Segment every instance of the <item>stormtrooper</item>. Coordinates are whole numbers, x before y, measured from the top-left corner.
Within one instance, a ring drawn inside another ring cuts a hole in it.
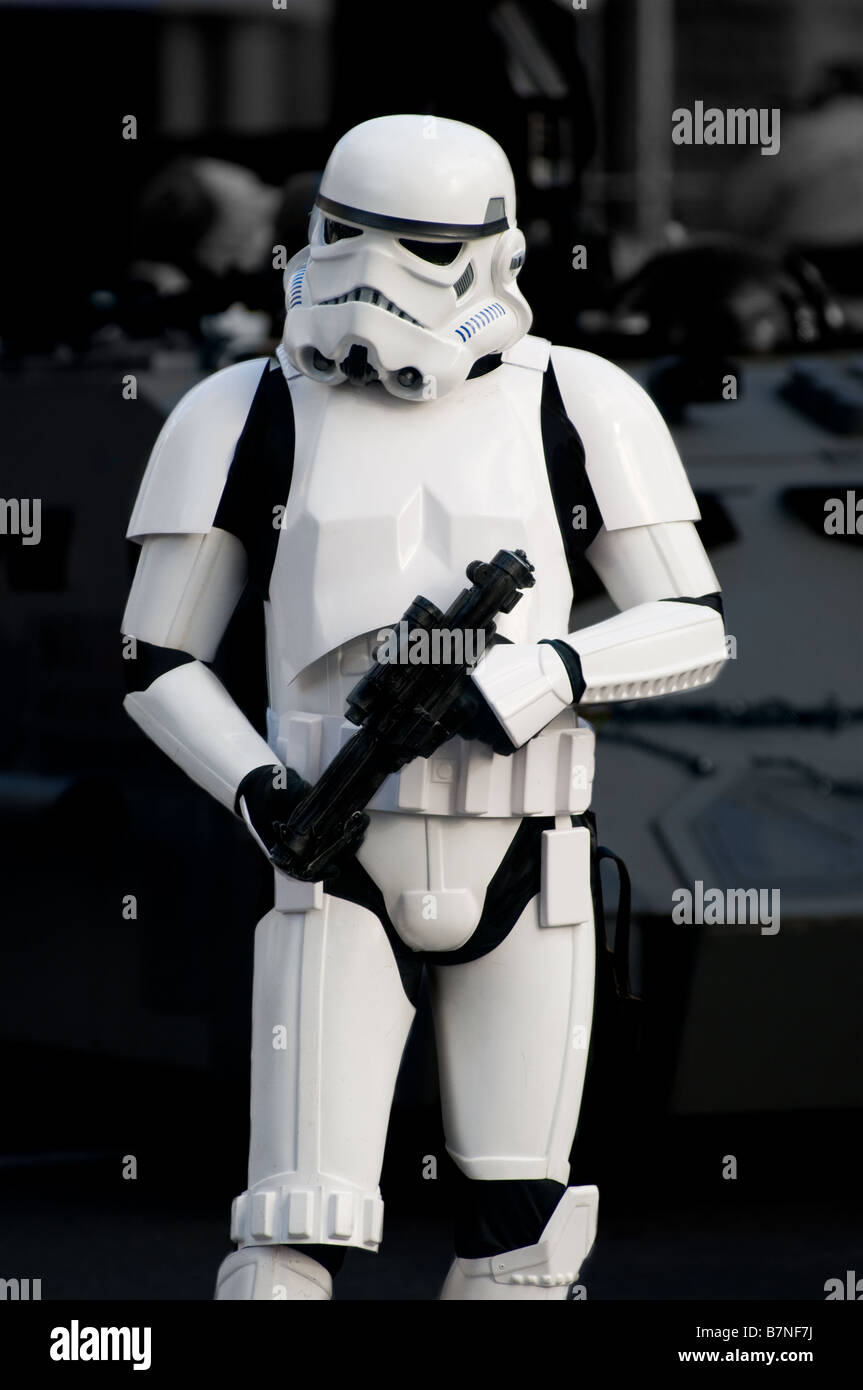
[[[519,548],[531,561],[535,580],[464,678],[474,698],[474,723],[385,779],[368,804],[365,836],[340,869],[313,883],[275,868],[274,906],[255,929],[249,1186],[233,1203],[232,1251],[218,1271],[217,1299],[329,1299],[347,1247],[376,1251],[383,1235],[380,1178],[391,1100],[423,970],[427,973],[435,1029],[446,1145],[466,1188],[442,1300],[566,1300],[596,1237],[597,1187],[567,1185],[585,1074],[596,968],[590,811],[595,735],[580,709],[702,687],[715,678],[726,656],[720,587],[693,525],[700,515],[672,439],[652,402],[628,375],[604,359],[529,335],[532,314],[517,285],[526,245],[516,222],[514,180],[503,150],[481,130],[442,118],[406,114],[363,122],[340,139],[326,165],[309,224],[309,244],[285,270],[287,317],[276,360],[250,360],[217,372],[190,391],[169,416],[153,449],[127,533],[142,548],[122,627],[158,659],[158,675],[125,699],[131,719],[189,776],[239,818],[268,856],[291,809],[357,729],[345,719],[346,696],[370,666],[384,630],[417,594],[446,610],[472,561]],[[264,600],[269,703],[266,741],[247,721],[209,666],[246,584]],[[611,618],[570,632],[574,567],[587,558],[619,611]]]

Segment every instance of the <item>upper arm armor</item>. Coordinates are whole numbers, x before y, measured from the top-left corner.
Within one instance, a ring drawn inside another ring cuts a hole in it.
[[[122,622],[123,632],[148,644],[188,654],[202,661],[212,661],[244,586],[247,572],[246,559],[242,544],[230,534],[215,527],[203,535],[166,535],[145,538]]]
[[[206,534],[214,523],[234,452],[268,359],[259,358],[230,366],[210,376],[190,390],[169,415],[154,445],[126,533],[129,539],[140,541],[150,535]]]
[[[718,593],[719,582],[692,522],[671,522],[610,532],[602,528],[585,554],[615,604],[621,611],[649,601],[676,598],[692,598]]]
[[[662,416],[641,386],[615,364],[590,352],[555,345],[551,350],[551,359],[564,406],[584,445],[586,472],[606,531],[671,522],[699,520],[700,513],[677,449]]]

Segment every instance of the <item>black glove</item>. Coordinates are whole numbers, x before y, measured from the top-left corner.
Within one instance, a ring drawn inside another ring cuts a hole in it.
[[[260,766],[245,776],[238,787],[235,800],[235,812],[244,819],[241,801],[245,802],[246,813],[254,834],[272,862],[277,863],[283,830],[293,810],[311,789],[310,785],[295,772],[278,764]]]
[[[458,735],[466,739],[475,739],[484,743],[497,753],[508,756],[517,751],[515,746],[476,685],[468,678],[458,699]]]
[[[294,861],[286,852],[286,827],[292,812],[312,788],[310,784],[291,769],[274,764],[259,767],[245,776],[239,786],[235,800],[235,811],[244,819],[241,799],[244,803],[253,834],[264,849],[271,863],[289,874]],[[320,881],[338,877],[345,860],[359,849],[370,822],[369,815],[358,813],[352,818],[350,838],[340,848],[337,858],[317,866],[313,880],[308,875],[308,881]],[[306,874],[292,874],[306,880]]]

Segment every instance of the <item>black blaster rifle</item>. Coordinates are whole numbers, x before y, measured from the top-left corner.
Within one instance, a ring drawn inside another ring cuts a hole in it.
[[[292,877],[313,882],[332,875],[339,861],[356,849],[370,820],[363,810],[385,779],[416,757],[427,757],[465,726],[475,708],[467,678],[476,658],[465,659],[466,648],[478,656],[496,631],[495,616],[511,612],[522,596],[520,590],[534,586],[533,568],[523,551],[500,550],[490,562],[473,561],[465,570],[472,587],[461,592],[445,613],[424,597],[417,596],[398,625],[395,657],[382,661],[382,647],[376,650],[374,664],[348,695],[346,718],[360,727],[281,825],[278,843],[269,851],[272,862]],[[461,659],[422,664],[409,660],[412,634],[423,633],[419,640],[427,644],[435,631],[448,636],[450,657],[460,654]]]

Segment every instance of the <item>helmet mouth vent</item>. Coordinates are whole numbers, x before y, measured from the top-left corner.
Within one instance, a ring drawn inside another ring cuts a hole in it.
[[[417,326],[423,327],[418,321],[377,290],[367,286],[360,286],[343,295],[320,301],[321,305],[333,305],[354,302],[365,302],[385,310]]]
[[[353,344],[349,352],[340,364],[340,368],[348,380],[358,383],[365,384],[378,378],[378,373],[368,360],[368,348],[359,344]]]

